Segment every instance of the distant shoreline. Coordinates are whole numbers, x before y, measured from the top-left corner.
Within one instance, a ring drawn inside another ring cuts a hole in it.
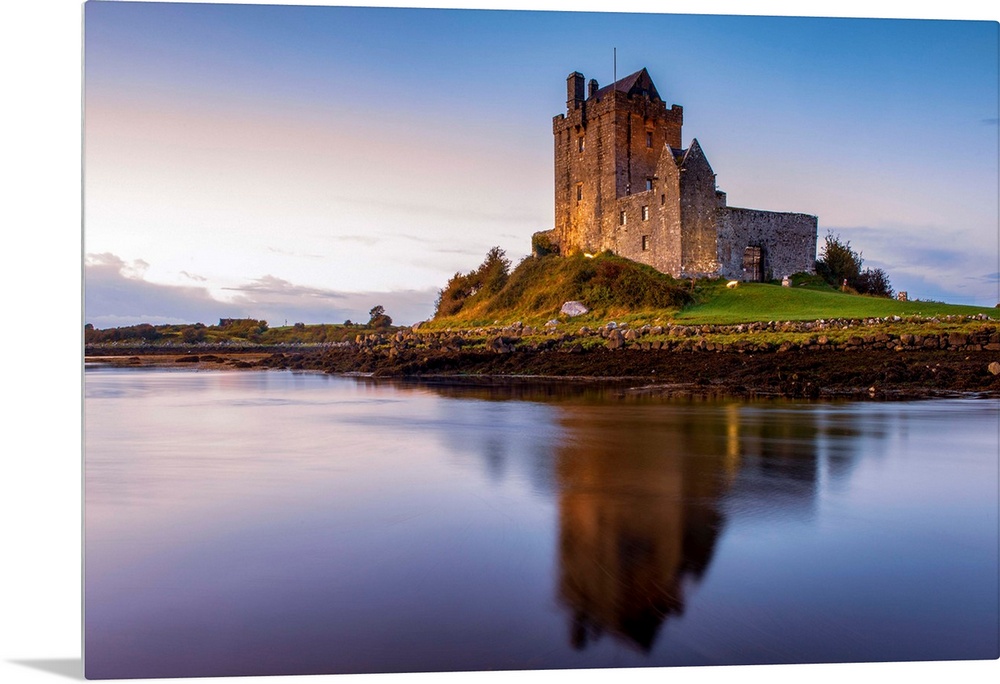
[[[916,348],[908,350],[847,345],[839,348],[754,351],[683,349],[643,349],[637,345],[616,349],[574,346],[536,349],[511,345],[498,349],[482,348],[464,349],[448,346],[433,348],[403,348],[386,345],[355,345],[275,350],[251,347],[229,351],[182,348],[121,347],[115,350],[86,348],[85,361],[118,367],[217,370],[281,369],[426,381],[445,380],[474,384],[543,381],[601,381],[627,384],[643,395],[761,397],[898,400],[940,397],[1000,398],[1000,377],[989,370],[990,364],[1000,360],[1000,351],[965,348],[944,349]]]

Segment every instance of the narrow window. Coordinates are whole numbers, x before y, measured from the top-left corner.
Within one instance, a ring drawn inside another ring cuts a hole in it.
[[[646,144],[647,148],[652,148],[653,146],[653,136],[652,132],[648,131],[646,133]]]
[[[665,194],[662,194],[661,197],[661,205],[665,204]]]
[[[585,139],[583,136],[579,136],[581,137],[578,137],[578,152],[582,153],[583,151],[584,153],[585,145]]]
[[[653,188],[653,179],[651,178],[647,178],[646,181],[646,191],[651,191]]]
[[[626,219],[627,221],[626,213],[625,211],[621,211],[619,215],[619,225],[623,225],[622,226],[626,225]]]
[[[644,235],[643,237],[642,235],[642,251],[648,251],[649,249],[649,237],[648,235]]]
[[[642,221],[647,221],[649,218],[649,207],[645,205],[641,207],[641,213]]]
[[[582,199],[582,183],[577,183],[576,188],[576,201],[579,203]]]

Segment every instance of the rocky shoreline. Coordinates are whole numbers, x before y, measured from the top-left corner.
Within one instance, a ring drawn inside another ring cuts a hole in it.
[[[554,329],[546,331],[519,325],[457,332],[408,330],[361,336],[349,343],[303,346],[220,348],[87,347],[86,360],[124,366],[196,367],[210,369],[283,369],[428,380],[442,378],[476,383],[533,379],[585,379],[622,382],[645,394],[752,396],[819,398],[903,399],[951,396],[1000,397],[1000,332],[991,323],[969,329],[968,320],[948,331],[948,321],[924,327],[903,322],[825,322],[752,324],[747,326],[644,326],[635,329],[615,324],[568,333]]]

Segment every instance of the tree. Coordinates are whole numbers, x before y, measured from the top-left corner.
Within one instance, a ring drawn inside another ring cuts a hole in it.
[[[825,244],[820,258],[816,263],[816,272],[833,286],[840,288],[845,284],[857,293],[883,297],[890,297],[894,294],[885,270],[879,268],[862,270],[863,260],[860,253],[851,249],[849,241],[842,241],[840,237],[830,232],[825,239]]]
[[[494,246],[488,252],[484,261],[476,271],[480,285],[480,289],[488,295],[495,294],[501,290],[506,283],[509,276],[510,260],[506,258],[505,251],[498,246]]]
[[[450,316],[461,310],[467,300],[481,292],[487,297],[498,293],[506,284],[510,274],[510,260],[505,256],[505,251],[498,246],[494,246],[488,252],[484,260],[477,269],[465,274],[458,272],[449,280],[445,288],[439,291],[435,307],[435,316]]]
[[[877,268],[875,269],[865,269],[859,276],[853,287],[861,294],[865,294],[882,297],[893,297],[893,291],[887,275],[883,269]]]
[[[820,259],[816,263],[816,272],[834,287],[841,287],[846,280],[847,285],[852,287],[860,274],[862,261],[861,254],[851,249],[849,241],[842,241],[839,236],[829,232],[826,236]]]
[[[384,306],[377,305],[370,310],[370,313],[369,327],[380,329],[389,328],[392,324],[392,318],[385,314]]]

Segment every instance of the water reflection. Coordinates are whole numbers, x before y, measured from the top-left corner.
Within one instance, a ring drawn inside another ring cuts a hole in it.
[[[708,570],[728,513],[777,512],[783,516],[810,517],[816,498],[820,460],[817,447],[825,430],[821,411],[797,405],[737,403],[693,398],[669,402],[632,393],[621,385],[504,383],[485,386],[434,385],[433,392],[451,398],[544,403],[560,430],[551,461],[558,503],[557,598],[568,614],[567,640],[575,650],[584,650],[607,635],[641,653],[651,652],[663,624],[672,617],[684,614],[686,598]],[[497,424],[488,426],[480,438],[480,453],[493,480],[502,481],[509,459],[523,456],[506,449],[496,426],[504,424],[503,411],[497,411]],[[850,429],[834,421],[829,427],[830,451],[836,455],[837,474],[848,473],[852,452],[836,447],[853,436]]]
[[[569,385],[538,387],[526,384],[472,388],[448,386],[434,388],[441,396],[498,400],[539,401],[558,406],[555,419],[561,430],[553,461],[558,502],[557,599],[568,613],[568,641],[575,650],[584,650],[607,634],[643,654],[651,651],[663,624],[672,617],[684,615],[686,596],[707,572],[728,514],[772,513],[787,517],[810,518],[816,501],[820,458],[817,447],[826,437],[832,476],[849,474],[853,453],[842,445],[857,433],[811,407],[708,402],[720,410],[704,410],[705,400],[696,398],[669,403],[624,392],[622,388]],[[509,457],[500,438],[488,431],[482,438],[482,455],[492,476],[501,480]]]
[[[558,598],[570,613],[569,639],[574,648],[582,649],[605,633],[648,653],[665,619],[684,612],[686,582],[700,578],[708,566],[724,519],[718,505],[733,463],[726,452],[717,448],[695,458],[687,458],[692,442],[717,442],[720,428],[711,421],[691,421],[675,415],[654,416],[656,409],[648,409],[639,417],[624,421],[614,412],[585,407],[563,407],[559,422],[569,430],[569,439],[557,454],[555,464],[559,489]]]
[[[487,387],[393,383],[293,374],[155,374],[94,373],[87,384],[87,625],[88,675],[129,676],[502,669],[980,657],[996,647],[996,462],[982,453],[995,447],[996,409],[982,404],[874,405],[662,399],[639,396],[621,385],[497,383]]]

